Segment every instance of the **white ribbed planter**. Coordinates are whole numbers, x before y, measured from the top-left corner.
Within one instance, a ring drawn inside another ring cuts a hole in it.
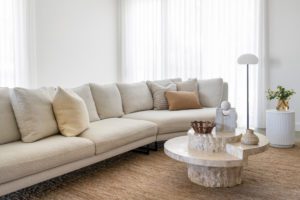
[[[268,110],[266,116],[266,134],[271,146],[275,147],[284,148],[288,148],[293,146],[295,142],[295,112],[293,111],[286,111]]]

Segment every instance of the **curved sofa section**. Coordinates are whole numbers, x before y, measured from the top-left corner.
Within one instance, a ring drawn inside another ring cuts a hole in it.
[[[162,110],[142,110],[136,111],[135,104],[126,103],[130,108],[124,109],[124,103],[113,96],[116,92],[117,87],[113,86],[112,94],[109,94],[110,86],[95,88],[92,90],[95,103],[98,111],[105,109],[100,105],[103,100],[101,95],[94,93],[103,91],[103,98],[107,97],[110,100],[104,104],[122,102],[122,106],[117,106],[111,105],[110,109],[105,111],[105,118],[90,123],[90,128],[77,137],[65,137],[61,135],[56,135],[48,137],[32,143],[24,143],[20,140],[20,136],[14,136],[14,140],[5,131],[16,125],[15,119],[10,115],[12,115],[9,103],[7,89],[0,88],[0,97],[4,97],[5,102],[0,103],[0,111],[6,111],[5,116],[10,116],[5,123],[1,124],[0,131],[0,196],[70,172],[112,157],[152,143],[158,141],[162,141],[185,134],[189,128],[191,121],[200,120],[214,120],[217,107],[205,107],[201,109],[196,109],[176,111]],[[227,84],[222,82],[222,94],[217,96],[213,89],[221,86],[209,82],[211,90],[206,88],[208,92],[206,98],[206,102],[209,98],[216,99],[220,102],[227,99],[228,93],[228,88]],[[150,108],[149,96],[143,100]],[[134,110],[134,112],[126,113],[123,110]],[[149,91],[137,91],[140,95]],[[13,134],[18,134],[17,130],[13,130]],[[137,108],[144,108],[141,104]],[[130,90],[130,87],[125,89]]]

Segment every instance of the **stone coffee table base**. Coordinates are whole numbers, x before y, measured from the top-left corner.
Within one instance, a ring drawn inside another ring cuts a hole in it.
[[[266,137],[260,134],[256,133],[260,140],[259,145],[244,145],[235,139],[225,138],[225,141],[231,141],[234,143],[225,143],[223,149],[218,148],[218,152],[214,152],[199,151],[198,147],[192,149],[189,145],[189,137],[185,136],[177,137],[169,140],[165,143],[164,148],[165,153],[170,157],[176,160],[187,163],[188,172],[188,176],[191,181],[197,184],[207,187],[232,187],[242,183],[242,175],[243,167],[247,165],[248,156],[264,152],[268,147],[269,143]],[[214,140],[220,136],[215,135],[205,136],[206,137],[213,137]],[[234,135],[232,138],[238,137],[238,135]],[[212,141],[212,138],[206,138],[211,141]],[[210,151],[212,147],[209,146]]]
[[[242,180],[242,168],[244,167],[210,167],[194,165],[188,164],[188,176],[191,181],[199,185],[201,185],[207,187],[232,187],[236,185],[241,184]]]

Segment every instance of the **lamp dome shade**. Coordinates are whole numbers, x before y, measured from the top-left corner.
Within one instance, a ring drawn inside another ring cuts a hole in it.
[[[240,56],[237,61],[239,65],[240,64],[257,64],[258,62],[258,57],[256,55],[250,54],[244,54]]]

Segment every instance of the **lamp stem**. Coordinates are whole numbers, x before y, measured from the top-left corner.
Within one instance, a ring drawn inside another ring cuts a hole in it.
[[[247,64],[247,131],[249,128],[249,64]]]

